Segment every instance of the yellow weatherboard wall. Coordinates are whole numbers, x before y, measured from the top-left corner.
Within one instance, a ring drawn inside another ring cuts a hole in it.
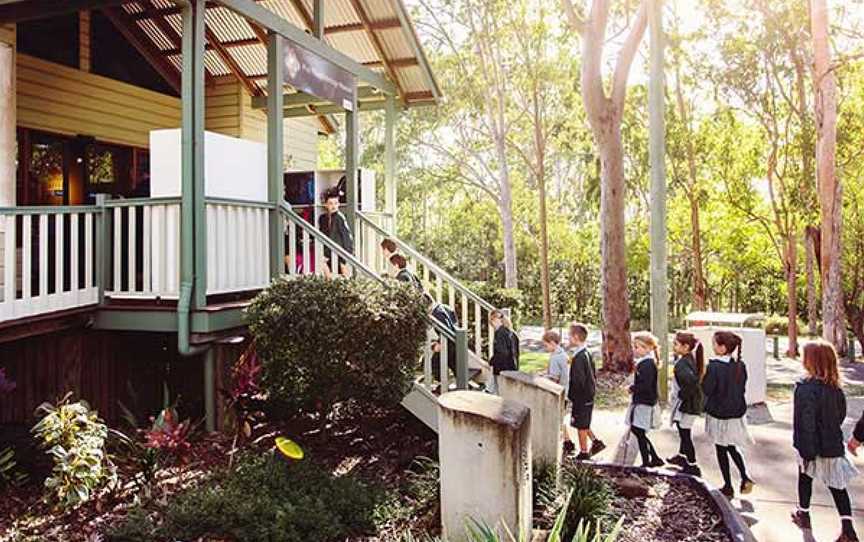
[[[147,148],[149,144],[149,132],[154,129],[179,127],[181,122],[181,108],[179,99],[107,78],[49,62],[19,53],[17,60],[18,101],[17,108],[19,126],[70,135],[80,134],[94,137],[102,141]]]

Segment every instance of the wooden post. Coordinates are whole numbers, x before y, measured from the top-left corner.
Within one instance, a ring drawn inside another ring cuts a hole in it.
[[[662,0],[649,0],[650,50],[649,109],[649,149],[651,169],[651,209],[650,232],[651,325],[652,333],[659,339],[661,360],[657,360],[660,368],[659,389],[661,401],[666,402],[668,395],[668,311],[666,199],[667,195],[665,172],[664,82],[664,42],[662,26]]]
[[[397,230],[396,218],[398,205],[397,196],[396,162],[395,139],[395,130],[398,117],[394,96],[387,96],[385,108],[385,206],[385,212],[390,214],[390,224],[389,233],[396,236]]]
[[[346,185],[346,198],[347,202],[346,215],[351,232],[356,232],[356,217],[358,198],[357,189],[358,191],[357,174],[359,151],[359,110],[356,95],[356,82],[350,111],[346,111],[345,115],[346,147],[345,165]]]
[[[468,390],[468,341],[467,330],[463,321],[463,327],[456,330],[455,335],[456,361],[456,378],[457,390]]]
[[[269,231],[270,241],[270,278],[277,278],[283,274],[285,253],[283,229],[279,205],[284,199],[283,163],[284,145],[283,117],[284,97],[283,93],[284,79],[284,42],[282,36],[271,32],[268,36],[267,54],[268,68],[267,145],[268,167],[268,200],[275,206],[270,211]]]
[[[216,429],[216,382],[215,366],[216,364],[214,348],[210,348],[204,354],[204,391],[205,413],[205,424],[207,432],[214,432]]]
[[[313,0],[313,35],[320,40],[324,38],[325,25],[324,22],[324,0]]]
[[[16,206],[16,165],[17,155],[16,132],[16,72],[15,31],[14,27],[7,27],[0,25],[0,206]]]

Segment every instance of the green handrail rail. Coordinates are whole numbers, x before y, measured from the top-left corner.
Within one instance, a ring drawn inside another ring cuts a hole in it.
[[[358,212],[361,221],[373,229],[380,235],[382,235],[394,241],[399,249],[418,261],[436,275],[441,277],[445,281],[452,285],[454,289],[479,305],[483,308],[489,311],[498,310],[496,307],[473,292],[457,279],[441,268],[431,260],[414,249],[409,245],[394,235],[388,232],[373,222],[362,212]]]
[[[280,206],[283,213],[292,222],[299,226],[310,234],[314,239],[337,254],[339,258],[344,260],[357,269],[361,270],[367,277],[377,281],[381,284],[387,286],[387,281],[377,273],[364,264],[355,256],[344,249],[300,216],[286,203],[282,202]],[[446,328],[437,320],[427,315],[427,323],[434,327],[439,334],[450,340],[455,341],[457,337]]]

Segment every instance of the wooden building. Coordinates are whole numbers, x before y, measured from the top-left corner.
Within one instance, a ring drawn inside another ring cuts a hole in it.
[[[316,169],[318,137],[331,136],[344,124],[347,172],[356,171],[358,126],[364,110],[386,110],[385,214],[392,229],[396,189],[394,126],[401,109],[437,103],[440,94],[402,0],[13,0],[0,3],[0,366],[19,387],[0,398],[0,424],[30,423],[35,406],[71,390],[92,403],[108,421],[117,421],[121,401],[145,414],[161,403],[166,387],[190,416],[207,415],[208,427],[215,428],[220,370],[236,358],[246,332],[242,309],[269,279],[297,272],[283,263],[287,254],[316,259],[327,242],[283,205],[281,183],[284,172]],[[205,192],[205,131],[266,144],[267,196],[255,201],[209,197]],[[348,75],[352,99],[334,102],[285,83],[285,48],[298,47],[328,68]],[[179,128],[182,188],[177,197],[151,197],[151,133]],[[360,238],[372,240],[373,225],[357,215],[356,174],[347,174],[348,214]],[[370,266],[380,263],[368,245],[359,249]]]

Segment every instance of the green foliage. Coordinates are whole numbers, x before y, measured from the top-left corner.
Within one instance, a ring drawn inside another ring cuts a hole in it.
[[[518,289],[511,289],[499,287],[487,281],[470,281],[464,284],[470,290],[494,306],[503,309],[507,308],[511,310],[511,319],[517,331],[521,326],[522,317],[524,306],[524,300],[523,293]],[[458,306],[461,302],[461,296],[457,302]],[[456,314],[460,314],[459,309]]]
[[[272,403],[289,412],[307,412],[329,415],[334,404],[349,400],[359,408],[399,405],[414,376],[420,348],[425,337],[427,303],[419,293],[408,285],[395,282],[385,287],[375,282],[362,280],[327,280],[317,277],[305,277],[298,279],[277,281],[257,297],[248,310],[248,319],[262,365],[261,384]]]
[[[287,462],[272,455],[242,458],[234,470],[220,470],[198,487],[179,493],[165,503],[132,509],[124,522],[112,527],[106,539],[117,541],[139,541],[218,539],[228,539],[240,542],[308,542],[310,533],[315,533],[315,540],[323,542],[338,541],[374,533],[373,515],[381,493],[349,476],[334,477],[307,460],[296,462]]]
[[[28,477],[27,473],[21,470],[18,466],[14,457],[15,453],[12,447],[0,449],[0,489],[11,486],[16,487],[24,484]]]
[[[565,467],[562,472],[562,486],[569,491],[563,510],[566,510],[562,531],[565,537],[572,536],[583,522],[592,526],[592,532],[599,532],[601,526],[606,526],[608,519],[608,510],[614,497],[614,493],[609,483],[589,467],[578,465]]]
[[[91,499],[98,490],[117,480],[114,466],[105,452],[105,445],[109,429],[85,401],[70,402],[71,393],[67,395],[55,405],[44,403],[35,411],[44,417],[33,427],[32,431],[55,463],[51,474],[45,481],[45,486],[58,506],[65,509],[74,508]]]
[[[787,336],[789,331],[789,319],[787,316],[771,315],[766,318],[764,326],[765,331],[767,335],[771,336],[775,335],[780,336]],[[798,325],[799,332],[804,334],[808,333],[808,328],[799,318]]]

